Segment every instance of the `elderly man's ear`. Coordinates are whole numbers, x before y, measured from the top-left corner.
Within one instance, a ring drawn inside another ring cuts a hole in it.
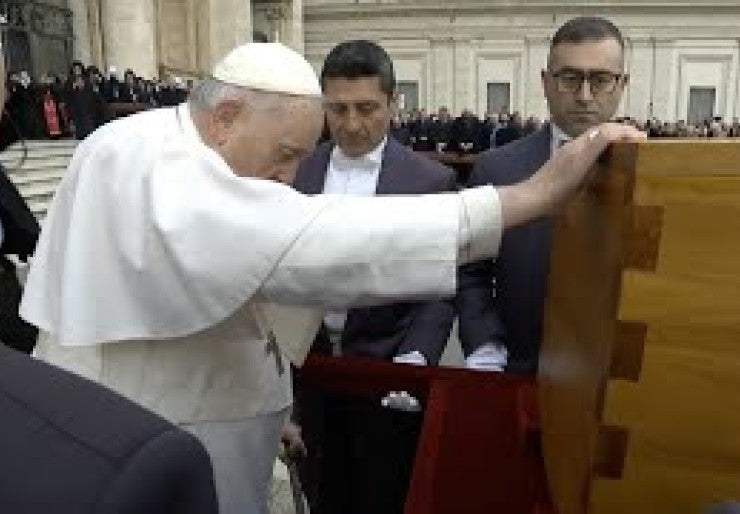
[[[230,129],[242,112],[246,108],[245,103],[234,100],[226,100],[216,105],[213,115],[216,123],[220,128]]]

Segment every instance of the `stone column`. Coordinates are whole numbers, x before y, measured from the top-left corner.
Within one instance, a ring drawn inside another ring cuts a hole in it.
[[[428,85],[431,89],[432,97],[431,105],[429,107],[430,111],[437,111],[442,107],[446,107],[450,110],[453,110],[455,106],[454,95],[454,42],[450,36],[446,38],[432,39],[430,55],[431,55],[430,64],[432,71],[431,76],[432,82]]]
[[[199,63],[198,36],[198,31],[199,25],[198,12],[196,4],[196,0],[187,0],[187,33],[188,55],[188,66],[190,70],[205,71],[199,69],[200,61]]]
[[[527,37],[526,40],[527,49],[525,79],[525,86],[523,91],[524,99],[524,106],[521,113],[525,116],[532,115],[544,118],[549,117],[548,109],[541,78],[541,71],[546,68],[550,42],[549,38],[543,37]]]
[[[287,26],[287,36],[285,39],[284,43],[303,55],[304,51],[303,13],[303,0],[292,0],[290,3],[288,18],[286,22]]]
[[[653,42],[648,38],[630,38],[628,42],[629,58],[627,65],[627,71],[630,75],[630,81],[624,95],[623,101],[624,107],[623,112],[636,119],[645,120],[651,116],[651,103],[654,90],[654,73],[655,59]]]
[[[69,0],[69,7],[72,12],[73,32],[74,41],[73,42],[73,58],[87,64],[94,64],[92,49],[92,39],[89,25],[90,25],[89,1],[85,0]]]
[[[661,39],[655,38],[653,42],[654,48],[654,57],[652,89],[651,95],[653,107],[651,115],[662,120],[676,120],[676,102],[678,79],[677,60],[674,55],[675,42],[671,39]]]
[[[454,116],[458,115],[465,109],[475,110],[475,98],[477,85],[475,81],[476,70],[473,60],[473,51],[472,42],[468,39],[456,39],[453,52],[454,82],[454,105],[450,107]]]
[[[202,0],[202,6],[206,10],[207,30],[206,44],[202,55],[204,68],[210,69],[231,50],[237,46],[252,40],[252,10],[250,0]]]
[[[152,78],[158,76],[156,50],[156,23],[154,2],[150,0],[101,0],[102,6],[102,25],[104,60],[106,67],[116,66],[121,77],[124,70],[130,68],[137,74],[145,78]]]

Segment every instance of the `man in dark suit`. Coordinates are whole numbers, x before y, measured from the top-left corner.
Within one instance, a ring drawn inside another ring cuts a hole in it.
[[[7,176],[5,170],[0,166],[0,254],[5,255],[13,254],[19,256],[23,261],[33,253],[39,234],[39,224],[16,188]]]
[[[479,146],[480,140],[480,120],[470,110],[465,109],[457,119],[452,123],[451,132],[451,142],[450,146],[452,150],[461,153],[476,153],[481,150]]]
[[[391,60],[383,49],[369,41],[349,41],[336,46],[328,55],[321,74],[328,123],[333,143],[324,143],[300,165],[293,186],[307,194],[327,193],[357,195],[419,194],[452,191],[455,187],[455,177],[451,170],[413,152],[388,135],[388,129],[395,107],[395,79]],[[305,401],[299,396],[299,409],[306,415],[302,420],[310,461],[306,485],[313,512],[319,514],[402,513],[421,422],[421,414],[388,410],[380,405],[381,398],[363,399],[313,394],[313,401]],[[438,363],[451,330],[454,312],[451,300],[397,304],[329,313],[315,343],[316,351],[422,365]],[[320,414],[317,409],[325,409],[323,421]]]
[[[494,137],[495,147],[502,147],[522,137],[523,128],[521,124],[521,121],[517,113],[508,116],[508,120],[496,132]]]
[[[101,386],[0,345],[0,511],[4,514],[64,514],[68,513],[129,514],[209,514],[218,512],[210,459],[197,439],[164,420]]]
[[[103,97],[106,102],[111,103],[116,103],[121,102],[121,90],[122,86],[117,75],[117,71],[115,67],[109,67],[109,78],[104,82],[103,89]]]
[[[527,179],[555,153],[562,144],[614,116],[629,77],[624,72],[624,42],[618,29],[608,21],[600,18],[576,18],[563,25],[553,38],[546,70],[541,73],[552,123],[524,138],[481,155],[471,176],[470,186],[485,184],[508,185]],[[508,362],[507,370],[533,374],[537,368],[542,331],[542,321],[548,274],[552,226],[551,219],[541,219],[505,232],[497,260],[471,264],[461,270],[457,302],[461,343],[469,368],[500,369]]]
[[[438,112],[437,116],[433,118],[430,129],[430,135],[433,147],[435,151],[440,152],[451,150],[452,136],[452,120],[448,110],[446,107],[441,107]]]
[[[19,317],[18,308],[22,294],[22,287],[16,275],[15,264],[5,256],[14,255],[24,262],[33,253],[39,234],[39,225],[20,194],[7,176],[4,170],[0,166],[0,307],[0,340],[8,341],[14,348],[29,354],[34,347],[37,335],[37,329]]]
[[[33,253],[40,231],[38,223],[18,191],[7,176],[4,169],[0,168],[0,340],[4,339],[15,348],[28,353],[33,349],[37,334],[37,329],[20,318],[18,312],[22,289],[16,275],[15,265],[5,256],[14,255],[24,262]],[[6,97],[6,86],[4,81],[0,81],[0,112],[2,112]],[[4,65],[0,51],[0,76],[4,76]]]

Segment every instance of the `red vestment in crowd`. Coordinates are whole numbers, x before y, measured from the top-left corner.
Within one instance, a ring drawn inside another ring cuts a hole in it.
[[[47,134],[51,137],[57,137],[61,135],[61,130],[59,117],[57,108],[57,104],[50,91],[46,90],[44,93],[43,106],[44,117]]]

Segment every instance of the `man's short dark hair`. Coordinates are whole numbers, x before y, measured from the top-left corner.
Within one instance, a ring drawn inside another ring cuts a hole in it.
[[[597,17],[579,17],[570,20],[560,27],[555,34],[551,43],[551,49],[558,45],[566,43],[577,44],[588,42],[593,42],[602,41],[606,39],[615,39],[624,50],[625,45],[624,39],[619,29],[611,22],[603,18]]]
[[[326,78],[338,78],[355,79],[363,77],[379,77],[381,90],[390,97],[394,94],[396,85],[394,69],[392,61],[384,49],[371,41],[361,40],[354,40],[341,43],[333,48],[326,57],[320,76],[322,89],[325,88]]]

